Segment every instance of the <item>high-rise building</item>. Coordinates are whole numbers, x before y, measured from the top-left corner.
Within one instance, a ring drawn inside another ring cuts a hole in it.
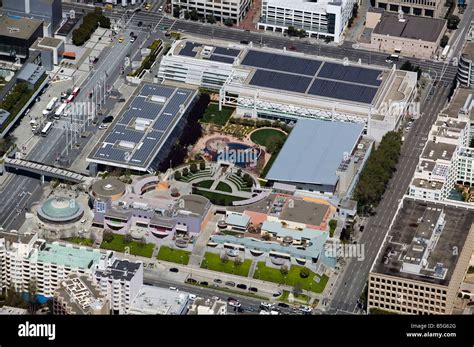
[[[3,9],[8,15],[12,15],[31,18],[45,22],[45,36],[53,36],[55,31],[59,28],[62,20],[62,4],[61,0],[3,0]]]

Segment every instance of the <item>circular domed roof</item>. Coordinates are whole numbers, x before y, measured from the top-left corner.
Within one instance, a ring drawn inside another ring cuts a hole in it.
[[[83,206],[74,199],[63,197],[54,197],[43,202],[37,211],[38,217],[42,220],[46,222],[53,223],[65,223],[72,222],[76,221],[82,217],[83,213]]]
[[[126,185],[122,182],[116,178],[110,177],[100,180],[96,181],[92,187],[92,191],[94,196],[102,198],[113,198],[111,199],[117,198],[121,196],[125,193],[126,189]]]

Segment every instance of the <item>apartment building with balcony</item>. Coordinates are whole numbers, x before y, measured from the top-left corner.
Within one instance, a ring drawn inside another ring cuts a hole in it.
[[[199,15],[205,18],[208,16],[213,16],[218,21],[223,22],[230,17],[238,26],[242,20],[243,20],[251,5],[251,0],[170,0],[174,10],[177,7],[181,12],[181,16],[186,11],[190,12],[195,9]]]
[[[53,306],[53,315],[80,315],[103,314],[109,314],[109,299],[101,292],[99,287],[93,282],[93,277],[82,275],[72,274],[61,282],[58,288],[54,291]]]
[[[456,198],[456,185],[470,187],[474,186],[474,148],[469,148],[474,132],[474,123],[471,119],[472,94],[470,89],[459,88],[454,95],[449,106],[439,114],[429,133],[428,138],[409,188],[409,195],[414,197],[432,200],[444,200]]]
[[[342,0],[332,1],[326,0],[320,1],[292,0],[294,1],[278,0],[263,0],[262,4],[261,15],[258,25],[258,29],[270,30],[276,32],[285,32],[290,25],[298,29],[304,29],[309,36],[328,39],[338,43],[343,40],[342,36],[345,29],[352,14],[353,7],[356,2],[355,0]]]
[[[431,202],[405,197],[401,203],[369,274],[368,291],[368,310],[378,309],[403,314],[452,314],[454,302],[467,271],[470,259],[474,249],[474,215],[469,208],[438,202]]]
[[[0,287],[4,290],[13,286],[18,292],[27,291],[30,283],[34,282],[38,294],[48,297],[52,297],[54,292],[70,274],[91,275],[99,268],[107,268],[114,259],[114,253],[110,251],[98,250],[57,242],[50,243],[38,238],[37,233],[21,233],[14,231],[1,231],[0,236]]]

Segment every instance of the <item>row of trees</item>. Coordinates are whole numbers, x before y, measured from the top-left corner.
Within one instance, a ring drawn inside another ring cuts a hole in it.
[[[407,61],[404,62],[400,68],[400,70],[411,71],[416,72],[417,74],[417,79],[419,80],[421,76],[422,72],[422,70],[420,66],[416,66],[411,63],[411,62],[407,60]]]
[[[305,30],[303,29],[298,29],[293,26],[289,26],[287,30],[287,32],[288,36],[293,37],[291,36],[296,37],[303,38],[307,36],[307,34]]]
[[[392,131],[384,135],[377,149],[373,150],[366,164],[361,173],[359,181],[356,188],[354,197],[358,202],[359,211],[363,214],[369,212],[371,208],[377,206],[394,171],[399,158],[402,144],[401,137],[401,133]]]
[[[264,127],[271,127],[278,128],[282,130],[287,133],[289,133],[294,125],[293,123],[288,124],[282,121],[274,120],[276,121],[267,120],[263,119],[243,118],[230,118],[229,121],[230,124],[236,124],[253,127],[259,128]]]
[[[199,12],[195,9],[190,10],[192,11],[185,10],[184,13],[184,19],[188,20],[197,21],[208,22],[206,23],[215,24],[218,20],[211,14],[204,16],[198,13]],[[177,6],[173,8],[173,16],[177,18],[179,17],[182,9],[178,6]],[[234,22],[231,18],[227,18],[222,22],[227,26],[233,26]]]
[[[353,7],[351,17],[348,22],[348,27],[350,28],[352,25],[355,18],[357,18],[358,14],[359,5],[356,2]]]
[[[101,8],[96,7],[94,11],[84,16],[83,21],[79,28],[78,28],[73,31],[72,40],[74,45],[80,46],[90,39],[93,32],[99,27],[110,29],[111,25],[110,19],[104,15]]]
[[[174,175],[174,176],[176,180],[180,180],[182,176],[186,177],[188,176],[190,172],[194,174],[200,170],[205,170],[206,166],[204,161],[200,161],[202,162],[199,162],[199,166],[195,163],[191,163],[189,170],[186,166],[182,171],[176,171]]]

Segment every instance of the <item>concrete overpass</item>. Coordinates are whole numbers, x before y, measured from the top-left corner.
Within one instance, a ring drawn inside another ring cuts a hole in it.
[[[67,181],[74,183],[83,183],[88,181],[90,177],[68,170],[31,161],[27,160],[19,159],[15,159],[6,157],[1,165],[4,170],[9,169],[8,171],[14,173],[18,170],[20,170],[32,173],[41,176],[42,183],[44,181],[44,177],[49,177],[62,180]]]

